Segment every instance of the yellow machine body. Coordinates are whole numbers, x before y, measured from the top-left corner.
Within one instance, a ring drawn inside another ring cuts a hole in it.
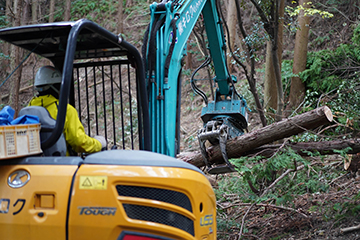
[[[78,157],[27,158],[20,160],[11,160],[1,161],[0,176],[1,185],[0,194],[0,239],[34,239],[38,240],[47,239],[75,240],[88,239],[115,239],[119,240],[136,239],[216,239],[216,202],[214,193],[208,181],[201,171],[191,165],[164,155],[143,151],[114,150],[97,153],[89,156],[84,160]]]

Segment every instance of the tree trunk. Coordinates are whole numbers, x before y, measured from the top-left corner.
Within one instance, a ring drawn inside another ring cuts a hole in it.
[[[9,104],[15,111],[15,117],[16,117],[19,110],[19,94],[20,84],[21,80],[22,66],[18,66],[20,67],[14,72],[13,77],[9,80],[11,81],[10,86],[10,95]],[[21,52],[20,48],[13,45],[11,45],[11,69],[14,69],[19,65],[22,51]],[[21,17],[22,1],[20,0],[15,0],[14,3],[14,10],[15,16],[13,24],[13,26],[20,26],[21,21]]]
[[[230,140],[226,143],[227,153],[229,158],[234,158],[242,156],[243,153],[248,152],[265,144],[298,134],[300,133],[332,122],[333,118],[331,111],[328,107],[324,106],[302,114],[272,124],[260,129],[243,135]],[[196,152],[188,154],[179,154],[178,158],[199,167],[204,166],[204,162],[200,152]],[[221,151],[219,145],[208,147],[206,150],[209,157],[208,162],[213,163],[219,163],[223,162]]]
[[[274,15],[275,16],[274,23],[274,34],[273,39],[270,40],[267,45],[265,77],[264,90],[264,99],[266,107],[270,107],[276,110],[276,114],[275,119],[278,121],[282,119],[282,113],[284,104],[283,93],[283,89],[281,77],[281,69],[283,37],[283,31],[285,2],[284,0],[280,0],[278,6],[276,3],[277,10]],[[273,87],[276,86],[276,88]]]
[[[233,56],[235,61],[242,67],[244,71],[249,84],[250,90],[253,95],[254,99],[257,109],[256,109],[259,113],[260,119],[262,123],[263,127],[267,125],[267,123],[263,107],[260,101],[260,99],[256,88],[255,71],[255,60],[253,56],[252,57],[252,52],[256,49],[253,49],[251,45],[247,43],[246,46],[248,50],[248,67],[247,65],[242,63],[239,58],[234,55]],[[239,28],[243,39],[244,39],[248,38],[243,25],[240,5],[238,1],[235,1],[236,5],[237,19],[239,24]]]
[[[306,69],[307,55],[307,50],[309,30],[309,25],[310,19],[308,15],[305,17],[303,9],[298,16],[299,28],[296,33],[293,66],[293,73],[298,74]],[[305,85],[303,81],[298,77],[292,77],[291,81],[289,101],[289,108],[288,106],[289,111],[296,107],[303,101],[305,93]],[[309,0],[300,0],[298,4],[304,6],[304,8],[308,8],[309,6],[308,4]],[[291,115],[290,111],[287,115]]]
[[[12,0],[6,0],[6,6],[5,13],[7,18],[9,22],[12,22],[12,17],[10,8],[12,8],[11,1]],[[3,44],[3,53],[6,55],[10,55],[10,44],[4,41],[2,44]],[[7,72],[9,71],[9,61],[8,59],[4,59],[3,61],[3,65],[2,66],[4,70],[3,72],[5,72],[7,76]],[[1,103],[1,99],[0,101]]]
[[[64,21],[70,21],[71,15],[71,0],[66,0],[65,5],[64,17]]]
[[[30,0],[24,0],[23,7],[22,21],[21,25],[25,25],[29,24],[30,14]]]
[[[50,0],[50,4],[49,15],[49,23],[55,22],[54,21],[55,5],[55,0]]]
[[[117,24],[118,22],[117,29],[117,33],[119,34],[124,32],[123,21],[123,1],[118,1],[118,14],[117,21],[118,19]]]
[[[38,0],[32,0],[31,10],[32,12],[32,24],[34,24],[38,23]]]
[[[272,50],[271,42],[269,40],[267,43],[266,54],[265,71],[264,92],[264,108],[267,109],[271,108],[275,110],[277,109],[277,90],[275,86],[276,86],[275,75],[273,67],[272,58],[271,52]]]
[[[229,50],[235,51],[234,47],[235,47],[236,26],[236,10],[235,1],[233,0],[229,0],[227,7],[227,20],[226,20],[229,31],[229,36],[227,36],[228,40],[228,47],[227,52],[229,52]],[[230,54],[226,56],[227,60],[227,63],[229,71],[230,74],[234,71],[232,63],[231,65],[232,59],[231,54]]]

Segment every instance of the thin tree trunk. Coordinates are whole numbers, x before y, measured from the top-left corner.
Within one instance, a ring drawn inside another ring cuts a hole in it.
[[[118,1],[118,10],[117,25],[118,23],[117,28],[117,33],[119,34],[124,32],[123,21],[123,1]]]
[[[66,0],[65,5],[64,17],[64,21],[70,21],[71,15],[71,0]],[[118,1],[121,2],[123,1]]]
[[[22,21],[21,25],[25,25],[29,24],[30,14],[30,0],[24,0],[23,7]]]
[[[275,80],[276,80],[277,96],[277,111],[276,115],[275,120],[278,121],[282,119],[283,104],[283,93],[281,77],[281,68],[277,54],[278,49],[279,35],[278,37],[279,29],[279,23],[280,17],[279,17],[283,10],[283,6],[284,0],[277,0],[271,1],[270,9],[270,13],[265,13],[258,1],[254,0],[250,0],[256,8],[263,23],[264,27],[270,38],[271,42],[271,56],[273,64]]]
[[[267,42],[266,56],[265,71],[264,94],[264,100],[265,104],[264,108],[268,108],[277,109],[278,101],[278,90],[273,86],[277,86],[272,55],[272,47],[271,40]],[[278,56],[280,71],[281,69],[282,54],[283,46],[283,40],[284,8],[284,0],[281,0],[279,8],[279,22],[277,38],[278,38],[277,45],[278,45],[277,50],[277,58]]]
[[[13,17],[11,13],[13,11],[9,8],[12,8],[12,4],[11,6],[12,1],[10,0],[6,0],[6,8],[5,13],[7,18],[9,22],[12,22],[12,19]],[[3,51],[5,55],[10,55],[10,44],[6,42],[3,42]],[[3,64],[5,72],[8,72],[9,68],[9,60],[7,59],[3,59],[4,63]]]
[[[280,121],[282,119],[283,115],[284,100],[283,95],[283,89],[281,75],[281,70],[282,40],[283,28],[284,6],[284,0],[277,0],[277,4],[275,4],[274,33],[274,38],[271,43],[272,43],[272,61],[274,70],[274,74],[276,82],[277,92],[277,109],[275,119],[276,121]]]
[[[55,6],[55,0],[50,0],[50,4],[49,15],[49,21],[50,23],[54,22],[54,18]]]
[[[38,0],[32,0],[31,10],[32,12],[32,24],[34,24],[38,23]]]
[[[307,55],[307,50],[309,30],[309,25],[310,19],[308,15],[305,17],[303,9],[298,16],[299,28],[296,33],[294,54],[293,65],[293,73],[298,74],[306,69]],[[303,81],[298,77],[292,77],[291,81],[289,101],[289,108],[288,106],[289,111],[296,107],[303,101],[305,93],[305,85]],[[307,8],[310,6],[308,4],[309,0],[300,0],[299,5],[305,7],[303,8]],[[288,115],[291,113],[290,111]]]
[[[233,55],[235,61],[242,67],[244,71],[249,84],[251,93],[253,94],[256,106],[263,126],[267,126],[267,122],[265,116],[263,107],[260,101],[260,99],[256,88],[255,71],[255,62],[254,57],[250,56],[254,50],[250,44],[246,44],[248,50],[249,66],[247,66],[241,62],[239,58],[236,57],[236,55]],[[241,11],[240,5],[238,1],[236,1],[237,19],[239,24],[239,28],[242,35],[243,39],[246,39],[247,35],[244,28],[242,20]],[[249,69],[250,67],[250,71],[249,73]]]
[[[227,50],[228,52],[231,48],[232,51],[235,51],[234,47],[235,47],[236,26],[236,11],[235,0],[229,0],[228,4],[227,5],[227,24],[229,31],[229,35],[228,37],[227,35],[229,48]],[[231,54],[227,55],[227,63],[230,75],[233,71],[233,64],[231,64],[231,60],[232,60]]]
[[[10,86],[10,94],[9,104],[15,111],[15,117],[17,116],[19,109],[19,92],[21,79],[22,67],[21,65],[15,72],[10,80],[11,81]],[[11,69],[14,69],[19,65],[21,56],[20,56],[22,51],[17,47],[13,45],[11,45]],[[20,0],[15,0],[14,3],[14,10],[15,16],[13,24],[13,26],[20,26],[21,21],[21,17],[22,1]]]
[[[267,109],[271,108],[276,110],[277,108],[277,90],[276,86],[275,75],[273,65],[271,52],[272,50],[272,46],[270,41],[267,42],[266,53],[265,70],[264,91],[264,108]],[[273,115],[268,110],[268,114]]]
[[[274,68],[276,82],[277,92],[277,109],[275,119],[276,121],[280,121],[282,119],[283,115],[284,100],[283,97],[283,89],[281,75],[281,67],[279,61],[278,55],[277,54],[277,50],[276,43],[274,43],[272,51],[273,64]]]

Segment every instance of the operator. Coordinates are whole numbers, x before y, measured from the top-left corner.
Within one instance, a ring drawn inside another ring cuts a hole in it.
[[[67,156],[74,152],[81,153],[91,153],[98,152],[106,148],[107,144],[106,139],[102,136],[89,137],[85,132],[84,128],[78,117],[78,114],[75,108],[69,104],[67,104],[67,109],[63,132],[67,146]],[[35,84],[34,82],[35,89],[38,93],[37,96],[30,100],[29,106],[41,106],[46,108],[52,118],[56,119],[58,111],[59,97],[62,76],[59,70],[51,66],[43,66],[38,71],[35,77]]]

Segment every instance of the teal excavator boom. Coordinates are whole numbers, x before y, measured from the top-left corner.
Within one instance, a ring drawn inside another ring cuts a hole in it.
[[[208,46],[215,73],[216,92],[213,100],[209,102],[206,95],[192,83],[194,91],[202,97],[206,105],[202,110],[201,117],[205,126],[197,132],[201,151],[208,169],[214,173],[220,173],[234,170],[227,158],[226,149],[226,142],[229,138],[241,135],[247,127],[246,101],[237,93],[234,85],[236,78],[230,75],[226,63],[226,48],[222,22],[219,16],[216,0],[176,0],[174,1],[163,1],[159,3],[153,3],[150,7],[151,21],[144,38],[142,53],[144,58],[149,100],[150,104],[149,109],[150,114],[151,138],[152,151],[174,156],[179,152],[179,127],[181,80],[182,59],[186,54],[186,47],[187,41],[198,19],[202,16],[208,40]],[[205,141],[209,141],[213,144],[219,143],[226,166],[214,168],[209,162],[205,147]]]

